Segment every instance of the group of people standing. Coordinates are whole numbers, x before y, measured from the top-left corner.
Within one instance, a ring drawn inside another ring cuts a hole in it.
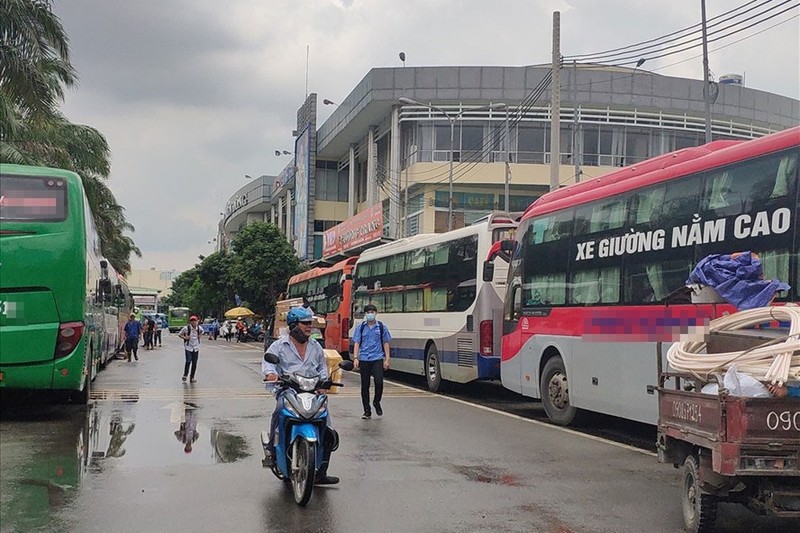
[[[136,319],[136,313],[130,313],[129,318],[124,327],[125,340],[124,341],[124,350],[129,363],[132,357],[138,361],[138,353],[139,341],[143,336],[143,348],[146,350],[153,350],[156,345],[162,346],[162,331],[166,326],[161,318],[144,317],[141,321]]]
[[[139,338],[144,337],[144,350],[153,350],[156,344],[161,347],[161,331],[164,327],[160,317],[152,318],[146,318],[141,321],[137,320],[135,313],[131,313],[124,327],[125,337],[124,349],[129,363],[132,357],[138,362],[138,356]],[[179,331],[178,336],[184,341],[185,355],[185,363],[182,378],[183,383],[188,380],[192,383],[196,383],[196,372],[199,353],[200,341],[203,334],[203,328],[198,323],[198,316],[191,316],[188,324]]]

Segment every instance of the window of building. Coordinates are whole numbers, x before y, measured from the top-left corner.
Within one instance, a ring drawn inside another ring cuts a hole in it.
[[[460,152],[463,154],[461,160],[470,162],[481,161],[485,158],[484,149],[484,127],[481,125],[462,124],[460,129],[461,139]]]
[[[517,162],[522,163],[529,163],[544,164],[545,138],[547,133],[547,129],[545,125],[536,123],[530,123],[526,124],[520,124],[517,129]]]

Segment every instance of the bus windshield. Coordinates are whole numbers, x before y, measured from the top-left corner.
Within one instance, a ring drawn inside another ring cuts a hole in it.
[[[17,176],[5,175],[0,183],[0,220],[9,221],[62,221],[66,219],[67,213],[67,189],[65,180],[59,178],[31,176]]]

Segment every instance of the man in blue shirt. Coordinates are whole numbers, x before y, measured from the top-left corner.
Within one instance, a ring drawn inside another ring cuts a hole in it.
[[[263,381],[269,384],[278,380],[280,374],[297,374],[310,377],[317,376],[322,380],[327,380],[329,376],[323,350],[317,341],[310,338],[313,322],[313,315],[309,310],[297,307],[290,310],[286,319],[290,334],[282,336],[272,343],[264,352],[276,355],[281,361],[276,365],[262,360],[262,369]],[[315,484],[337,484],[340,478],[327,475],[334,438],[326,436],[323,443],[323,463],[316,475]],[[271,419],[269,441],[269,448],[263,465],[271,467],[274,463],[274,443],[278,414],[283,405],[283,398],[278,390],[276,398],[276,406]],[[327,420],[328,427],[332,422],[329,413]]]
[[[130,313],[128,323],[127,321],[124,328],[125,336],[125,349],[127,356],[127,361],[131,363],[131,353],[134,357],[138,362],[138,342],[141,334],[142,326],[140,322],[136,320],[136,316],[135,313]]]
[[[377,314],[377,306],[368,303],[364,308],[365,314],[365,320],[355,328],[353,335],[353,357],[354,369],[359,370],[361,377],[361,394],[364,411],[362,419],[371,419],[370,396],[370,377],[374,377],[375,385],[375,393],[373,401],[373,405],[378,416],[382,416],[383,412],[381,405],[384,371],[389,369],[390,363],[390,346],[391,334],[384,324],[376,320]]]

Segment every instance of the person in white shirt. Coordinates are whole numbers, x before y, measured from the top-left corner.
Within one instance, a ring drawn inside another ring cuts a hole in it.
[[[189,324],[181,329],[178,335],[184,341],[185,351],[185,363],[182,381],[186,382],[188,376],[191,383],[196,383],[195,375],[197,367],[200,343],[200,340],[203,333],[203,328],[198,325],[198,317],[194,315],[190,317]]]

